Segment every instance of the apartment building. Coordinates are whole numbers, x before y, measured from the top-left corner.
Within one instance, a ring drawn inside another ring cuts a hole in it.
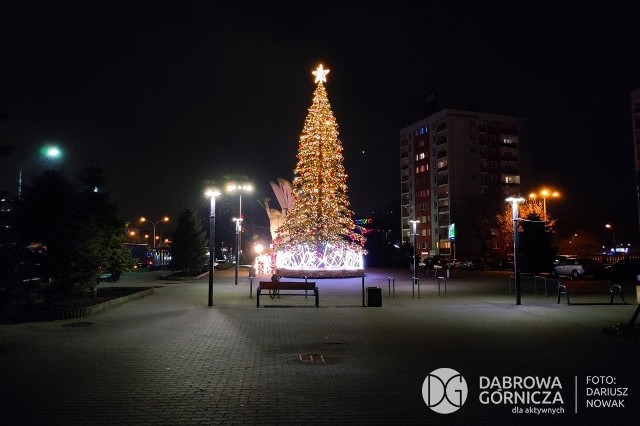
[[[634,152],[634,161],[636,173],[636,190],[638,214],[639,225],[640,227],[640,89],[631,90],[631,102],[632,124],[632,133]]]
[[[499,192],[506,196],[519,195],[523,177],[530,179],[530,124],[526,118],[452,109],[444,109],[400,130],[401,216],[402,240],[413,243],[414,231],[419,255],[439,255],[455,257],[480,255],[480,245],[473,239],[465,215],[474,215],[472,200],[489,191]]]

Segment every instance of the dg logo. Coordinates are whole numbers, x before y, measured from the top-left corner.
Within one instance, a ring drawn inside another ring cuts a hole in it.
[[[449,414],[455,412],[465,403],[468,393],[468,389],[466,381],[462,375],[453,369],[447,368],[440,368],[429,373],[423,383],[422,390],[422,396],[427,406],[433,411],[440,414]]]

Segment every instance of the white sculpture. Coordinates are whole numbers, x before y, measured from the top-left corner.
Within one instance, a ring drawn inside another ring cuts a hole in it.
[[[281,208],[281,210],[270,208],[269,204],[270,198],[264,198],[263,201],[265,210],[269,218],[270,224],[270,231],[273,240],[278,236],[278,230],[284,223],[287,214],[293,206],[293,201],[292,192],[293,188],[290,182],[282,178],[278,178],[277,182],[270,182],[277,200]]]
[[[271,182],[271,186],[282,209],[282,213],[286,216],[286,215],[293,207],[293,199],[292,194],[293,188],[292,184],[288,181],[282,178],[277,178],[278,183]]]

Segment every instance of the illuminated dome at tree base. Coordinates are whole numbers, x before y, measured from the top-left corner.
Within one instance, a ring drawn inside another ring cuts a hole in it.
[[[363,259],[364,251],[360,246],[344,242],[330,242],[332,243],[300,244],[279,249],[275,254],[275,270],[277,276],[284,277],[335,278],[359,277],[364,275],[364,264]]]
[[[277,269],[276,274],[278,277],[293,278],[352,278],[365,276],[363,268],[358,270],[354,269],[345,270],[345,269],[338,270],[334,269],[318,269],[314,270],[306,269],[291,270],[287,269]]]

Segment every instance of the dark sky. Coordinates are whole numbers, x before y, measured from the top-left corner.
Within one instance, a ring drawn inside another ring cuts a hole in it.
[[[528,117],[533,127],[538,181],[525,183],[527,189],[546,182],[560,190],[564,198],[548,203],[549,213],[558,218],[566,233],[586,229],[606,238],[605,222],[614,224],[618,240],[637,242],[638,218],[635,193],[629,91],[640,87],[638,6],[579,2],[389,2],[375,7],[372,2],[60,1],[2,2],[0,20],[0,111],[10,115],[0,126],[2,142],[18,145],[12,156],[1,158],[0,189],[15,192],[18,167],[33,155],[44,141],[57,141],[66,151],[66,160],[59,165],[71,179],[83,165],[96,157],[107,170],[107,186],[124,220],[145,216],[177,215],[186,205],[198,208],[209,203],[202,198],[203,181],[231,174],[249,176],[259,189],[243,203],[249,213],[264,196],[274,198],[268,181],[281,177],[292,179],[298,141],[314,88],[312,72],[320,62],[331,70],[326,87],[340,128],[352,208],[360,216],[399,207],[399,130],[427,115],[425,96],[435,90],[435,109],[456,108]],[[43,165],[30,162],[24,176],[40,171]]]

